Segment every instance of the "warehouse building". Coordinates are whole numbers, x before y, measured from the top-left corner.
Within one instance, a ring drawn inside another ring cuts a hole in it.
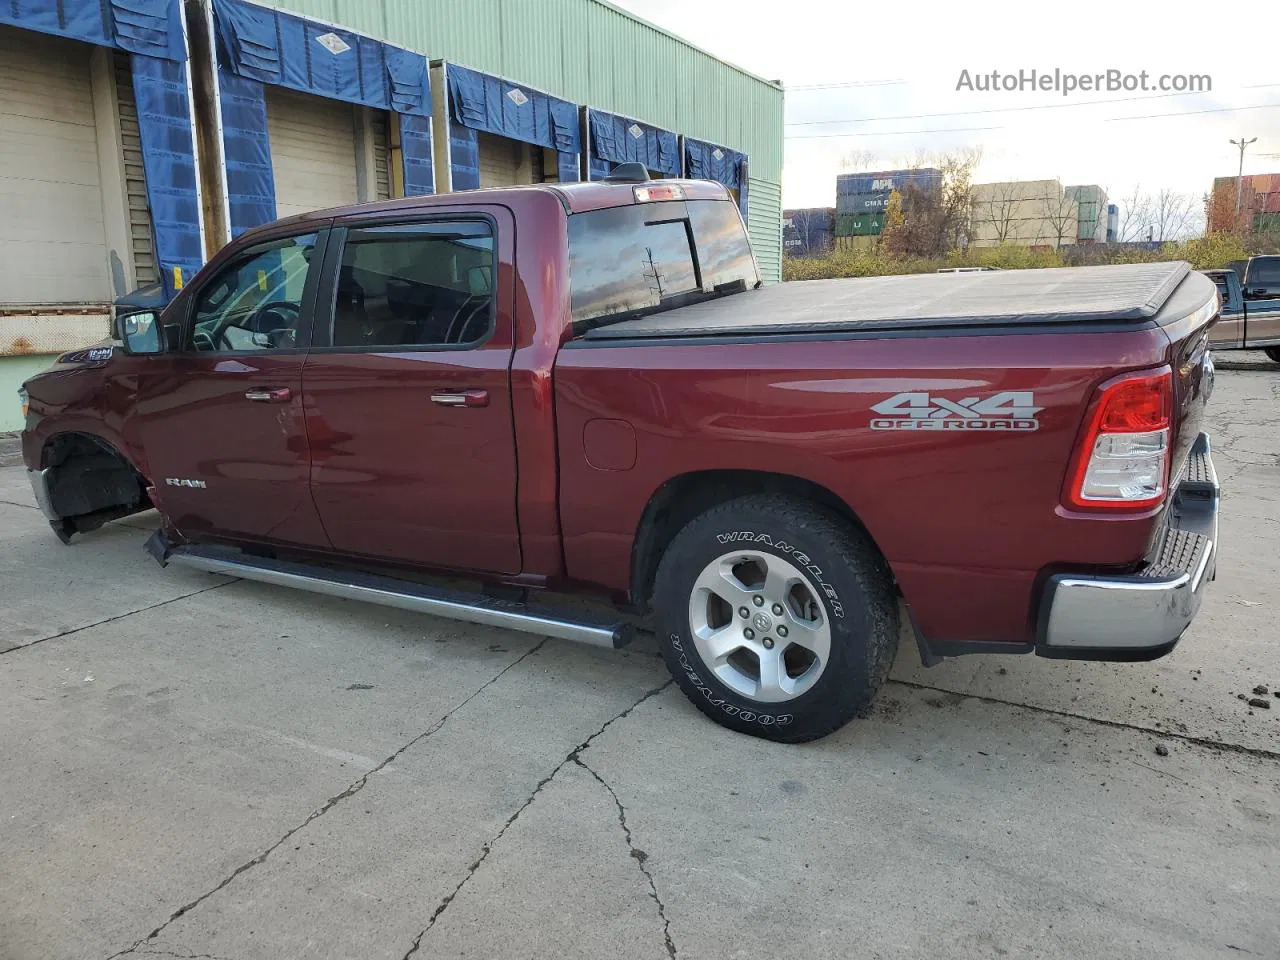
[[[137,286],[158,281],[163,273],[189,275],[204,259],[187,46],[184,39],[184,11],[178,0],[24,0],[0,4],[0,397],[0,430],[19,427],[15,390],[24,378],[48,365],[50,354],[96,342],[107,333],[109,302]]]
[[[23,379],[48,365],[52,354],[98,342],[107,334],[111,301],[147,283],[171,297],[220,246],[252,227],[301,211],[366,200],[503,185],[597,179],[623,162],[640,161],[655,175],[716,179],[733,192],[748,226],[764,278],[780,280],[783,90],[601,0],[437,0],[49,0],[0,1],[0,395],[12,397]],[[0,431],[20,428],[17,404],[0,401]]]

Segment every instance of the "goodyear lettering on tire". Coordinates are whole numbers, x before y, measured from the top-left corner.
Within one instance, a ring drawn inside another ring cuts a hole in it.
[[[764,726],[783,726],[793,722],[793,716],[789,714],[780,714],[774,715],[759,713],[754,710],[741,708],[716,695],[706,684],[692,666],[677,634],[670,634],[671,645],[678,653],[678,661],[681,668],[694,686],[707,700],[713,706],[718,707],[728,715],[749,723],[754,722]]]

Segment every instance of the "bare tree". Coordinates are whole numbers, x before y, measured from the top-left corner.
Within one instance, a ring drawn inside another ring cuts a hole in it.
[[[1142,192],[1140,184],[1135,184],[1132,193],[1121,201],[1121,211],[1115,239],[1121,242],[1136,242],[1150,239],[1153,231],[1153,215],[1151,198]]]
[[[1150,204],[1153,239],[1159,242],[1185,239],[1198,223],[1196,215],[1197,202],[1194,195],[1177,192],[1167,188],[1160,190]]]
[[[842,154],[840,161],[840,172],[861,172],[871,170],[876,166],[876,155],[870,149],[855,149]]]
[[[1055,249],[1061,248],[1068,236],[1074,241],[1078,232],[1079,212],[1079,205],[1077,201],[1069,198],[1059,187],[1057,196],[1047,195],[1040,201],[1040,215],[1048,230],[1048,239],[1053,239]]]
[[[1017,181],[975,186],[971,215],[975,238],[982,240],[993,240],[1000,245],[1016,238],[1019,206],[1023,199],[1019,195]]]

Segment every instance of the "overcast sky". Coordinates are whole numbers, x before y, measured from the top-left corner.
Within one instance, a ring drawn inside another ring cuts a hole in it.
[[[1060,178],[1064,183],[1101,184],[1117,202],[1140,184],[1144,192],[1170,188],[1200,196],[1209,189],[1215,176],[1235,175],[1239,157],[1229,139],[1258,137],[1245,154],[1245,174],[1280,172],[1280,54],[1276,50],[1280,5],[1262,0],[1242,0],[1217,7],[1092,0],[1056,5],[1009,2],[954,3],[924,0],[871,4],[818,0],[614,0],[635,13],[762,77],[782,80],[786,87],[786,143],[783,197],[786,207],[834,205],[834,179],[853,155],[869,153],[872,169],[895,168],[919,153],[975,146],[983,150],[977,181]],[[1111,68],[1134,74],[1147,69],[1154,85],[1161,74],[1210,74],[1213,92],[1169,96],[1150,92],[969,92],[956,89],[962,71],[1015,73],[1031,69],[1091,74]],[[854,83],[866,85],[804,91],[804,86]]]

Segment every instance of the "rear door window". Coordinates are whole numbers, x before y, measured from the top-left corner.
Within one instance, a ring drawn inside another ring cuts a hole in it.
[[[422,349],[476,346],[490,334],[493,319],[494,235],[487,221],[435,221],[423,223],[352,228],[348,230],[339,271],[333,317],[332,346],[343,348],[391,348]]]

